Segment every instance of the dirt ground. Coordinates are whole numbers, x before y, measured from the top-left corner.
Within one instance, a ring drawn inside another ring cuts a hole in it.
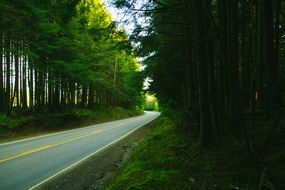
[[[65,190],[102,190],[106,188],[115,178],[118,173],[122,167],[127,162],[136,146],[145,139],[153,128],[152,124],[150,124],[140,128],[128,136],[116,143],[98,153],[84,161],[82,163],[60,175],[52,179],[38,188],[42,190],[52,190],[56,189]]]

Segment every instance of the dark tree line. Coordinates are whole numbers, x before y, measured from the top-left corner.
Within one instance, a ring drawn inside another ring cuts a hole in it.
[[[117,29],[108,12],[101,1],[81,0],[55,1],[41,1],[29,0],[19,1],[1,0],[0,41],[1,56],[0,63],[0,113],[9,114],[13,111],[52,112],[56,112],[72,108],[93,108],[97,106],[115,106],[134,107],[141,102],[141,90],[143,79],[136,60],[131,54],[127,36],[124,31]]]
[[[250,113],[253,126],[255,122],[254,116],[260,112],[264,120],[268,120],[280,112],[282,105],[282,91],[284,96],[284,32],[285,25],[284,10],[285,3],[278,0],[269,1],[265,0],[256,1],[252,0],[191,0],[187,1],[183,0],[176,1],[170,0],[147,2],[139,7],[132,1],[116,1],[117,7],[126,7],[144,17],[151,18],[150,24],[147,28],[139,24],[134,31],[134,39],[141,44],[137,49],[138,55],[146,57],[145,63],[148,74],[153,80],[150,89],[155,92],[162,104],[167,104],[183,112],[185,121],[199,121],[200,140],[203,145],[211,144],[216,135],[221,135],[230,128],[241,129],[245,127],[244,114]]]
[[[137,25],[132,38],[138,45],[135,49],[138,55],[145,58],[144,63],[146,67],[145,74],[153,79],[149,89],[158,97],[160,105],[168,106],[182,113],[182,125],[189,129],[190,133],[195,135],[202,148],[210,148],[214,145],[219,147],[234,142],[242,146],[249,163],[256,175],[253,180],[259,181],[267,174],[272,175],[270,180],[277,182],[280,176],[274,176],[272,164],[283,159],[277,156],[274,162],[271,158],[280,153],[282,145],[281,139],[284,139],[284,115],[285,77],[285,2],[280,0],[167,0],[145,1],[139,4],[135,1],[121,1],[114,2],[119,8],[124,8],[138,19]],[[139,23],[144,18],[146,23]]]
[[[133,1],[118,0],[114,2],[119,8],[124,8],[137,19],[137,25],[132,38],[137,44],[135,50],[138,55],[144,57],[146,75],[153,79],[150,89],[157,97],[161,106],[168,106],[181,113],[182,117],[181,129],[189,139],[197,139],[201,151],[210,149],[215,154],[221,153],[222,160],[236,162],[229,170],[233,170],[236,177],[233,181],[241,179],[248,179],[247,183],[251,184],[253,189],[284,189],[281,164],[284,160],[284,133],[285,61],[285,2],[280,0],[177,0]],[[231,152],[244,160],[230,160],[226,158],[228,150],[222,149],[228,145],[232,148]],[[235,164],[246,165],[246,171],[241,171]],[[222,150],[215,152],[215,148]],[[140,22],[144,19],[144,23]]]

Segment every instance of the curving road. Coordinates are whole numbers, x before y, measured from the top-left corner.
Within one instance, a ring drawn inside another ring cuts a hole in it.
[[[78,164],[96,153],[121,139],[142,126],[150,122],[159,116],[159,113],[155,112],[147,112],[144,115],[121,120],[114,121],[82,128],[58,133],[32,138],[22,140],[4,144],[0,144],[0,190],[14,190],[35,189],[50,179]]]

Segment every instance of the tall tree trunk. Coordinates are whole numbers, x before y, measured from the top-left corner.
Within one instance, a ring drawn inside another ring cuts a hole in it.
[[[193,4],[194,16],[193,14],[194,21],[194,25],[195,37],[194,41],[195,47],[195,53],[197,70],[198,78],[199,103],[200,115],[200,141],[202,146],[209,146],[212,141],[212,131],[211,116],[209,107],[210,103],[209,101],[208,78],[208,64],[204,54],[206,51],[206,42],[207,44],[205,33],[205,26],[203,21],[205,17],[205,9],[203,5],[205,2],[198,0],[193,0]]]
[[[40,103],[40,79],[39,68],[37,68],[34,70],[35,82],[35,98],[34,96],[35,100],[35,108],[36,112],[40,111],[39,105]],[[37,63],[36,65],[38,65]]]
[[[215,30],[213,23],[211,23],[212,18],[211,9],[209,6],[211,1],[207,0],[207,4],[204,6],[207,6],[205,11],[207,11],[207,17],[206,15],[204,19],[205,25],[205,35],[207,39],[206,48],[206,60],[208,67],[208,78],[209,102],[209,106],[211,111],[212,125],[213,129],[217,129],[217,131],[219,131],[218,126],[218,122],[217,107],[216,88],[215,67],[215,58],[213,45],[214,43],[214,36],[212,32],[211,31]]]
[[[29,107],[32,111],[34,108],[34,69],[33,64],[31,59],[29,59]]]
[[[226,125],[226,87],[225,82],[226,82],[225,78],[226,78],[225,66],[227,61],[227,57],[226,38],[222,35],[226,33],[225,22],[226,24],[226,18],[225,9],[226,9],[225,5],[225,1],[221,0],[217,1],[218,22],[218,26],[220,53],[220,61],[217,66],[217,95],[219,98],[217,99],[218,113],[217,115],[220,127],[221,128]]]
[[[76,93],[77,94],[76,97],[76,103],[77,107],[80,107],[80,103],[81,99],[80,100],[81,96],[81,92],[80,87],[81,87],[79,83],[77,83],[76,88],[77,88]]]
[[[26,109],[27,107],[27,59],[28,61],[27,55],[24,55],[23,59],[22,70],[22,97],[21,99],[23,108]]]
[[[250,100],[250,80],[251,72],[250,74],[251,61],[249,57],[249,54],[251,50],[249,46],[250,45],[249,41],[249,37],[248,33],[250,25],[250,21],[249,4],[245,1],[247,0],[242,0],[241,5],[241,9],[242,13],[241,14],[241,18],[244,22],[241,26],[241,54],[240,52],[241,58],[241,79],[242,99],[243,104],[242,106],[244,110],[248,109],[249,108]]]
[[[76,89],[75,82],[72,80],[70,80],[69,83],[70,99],[70,104],[71,108],[74,108],[75,104],[75,99]]]
[[[82,108],[86,107],[87,99],[87,89],[86,85],[83,85],[82,90],[81,100],[81,104]]]
[[[15,70],[14,86],[14,96],[16,100],[16,106],[19,107],[19,61],[20,57],[19,46],[19,40],[20,39],[16,38],[14,40],[15,57],[14,55],[15,62],[14,67],[15,65],[15,69],[14,72]]]
[[[53,112],[54,111],[53,108],[53,93],[54,95],[53,86],[54,88],[53,81],[53,75],[51,71],[49,69],[48,74],[48,80],[47,84],[48,82],[47,86],[48,85],[47,89],[48,88],[47,93],[48,95],[46,96],[48,96],[47,98],[48,100],[47,99],[48,103],[47,101],[48,106],[48,110],[49,112]]]
[[[0,61],[0,113],[2,113],[6,110],[4,110],[5,98],[4,81],[4,72],[3,74],[4,70],[3,71],[4,63],[3,57],[4,53],[4,43],[3,45],[4,34],[3,30],[0,30],[1,31],[0,34],[1,35],[0,38],[0,49],[1,47],[0,52],[1,56]]]
[[[41,82],[40,97],[40,108],[41,112],[47,111],[46,110],[46,87],[47,75],[47,71],[46,68],[43,72],[42,70],[41,77]]]
[[[7,115],[11,114],[10,113],[10,105],[11,95],[10,84],[11,70],[11,66],[10,47],[11,35],[8,31],[6,34],[5,46],[5,50],[6,66],[6,88],[5,105],[5,110]]]
[[[274,50],[274,30],[273,17],[274,19],[273,12],[273,2],[271,1],[266,0],[262,0],[263,4],[262,3],[262,7],[264,14],[263,37],[263,41],[262,48],[263,46],[262,52],[264,56],[263,58],[264,70],[264,85],[265,99],[264,97],[265,112],[266,116],[269,116],[279,111],[280,105],[280,98],[278,88],[278,65],[276,62],[277,59],[275,58],[276,54]]]
[[[94,84],[90,84],[89,87],[88,102],[88,107],[90,108],[94,108],[94,102],[95,98],[94,100],[95,93],[95,89]]]
[[[66,83],[65,78],[62,73],[61,78],[61,82],[59,83],[61,83],[60,87],[61,85],[60,96],[61,102],[60,107],[60,111],[64,110],[66,106],[66,90],[67,86]]]
[[[61,102],[60,95],[60,86],[57,80],[57,76],[55,74],[53,77],[54,81],[56,81],[54,86],[53,101],[53,110],[55,111],[59,111],[60,107],[60,100]]]

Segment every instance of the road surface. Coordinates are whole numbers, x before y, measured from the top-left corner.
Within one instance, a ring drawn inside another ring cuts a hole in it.
[[[153,112],[146,112],[146,114],[141,116],[120,120],[105,123],[68,131],[32,138],[22,140],[4,144],[0,144],[0,190],[16,190],[35,189],[52,178],[76,165],[105,148],[123,138],[140,127],[150,122],[160,115],[159,113]]]

